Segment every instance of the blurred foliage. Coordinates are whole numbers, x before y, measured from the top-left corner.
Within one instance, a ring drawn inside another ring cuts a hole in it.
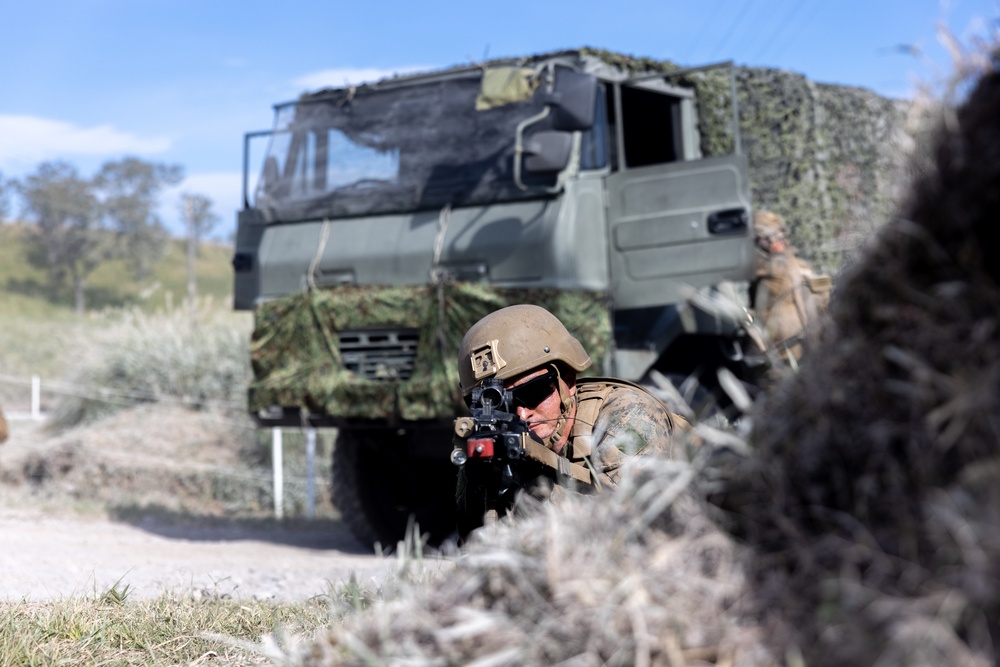
[[[165,240],[170,236],[156,212],[161,190],[182,180],[182,167],[147,162],[133,156],[104,163],[96,175],[89,178],[81,175],[73,164],[63,161],[49,161],[38,164],[35,170],[12,184],[19,197],[22,216],[35,224],[27,228],[27,261],[46,272],[46,286],[53,293],[68,282],[73,290],[76,311],[81,313],[86,309],[87,283],[94,270],[109,260],[119,258],[129,263],[136,278],[145,278],[166,250]]]
[[[140,403],[163,402],[198,409],[217,409],[241,415],[246,414],[246,392],[249,381],[249,322],[236,313],[221,312],[207,301],[199,311],[197,324],[192,323],[188,310],[149,315],[137,310],[125,311],[117,315],[107,328],[95,335],[84,356],[76,361],[67,379],[69,387],[56,404],[51,420],[52,425],[64,428],[95,420],[103,416]]]
[[[187,291],[184,239],[168,239],[165,244],[164,258],[154,265],[149,276],[143,279],[134,279],[131,266],[123,259],[110,260],[96,269],[88,279],[87,302],[89,311],[98,311],[109,308],[135,307],[147,312],[172,308],[179,305]],[[52,293],[47,290],[44,269],[34,266],[26,260],[26,237],[32,225],[25,223],[0,224],[0,311],[4,319],[25,317],[61,320],[73,313],[72,290],[64,286]],[[232,290],[231,246],[203,242],[198,253],[196,268],[199,294],[224,302],[229,300]]]
[[[90,309],[83,317],[74,316],[72,291],[66,286],[53,295],[47,290],[45,271],[30,264],[25,260],[27,223],[0,224],[0,376],[17,377],[26,382],[33,375],[40,375],[44,382],[63,378],[70,363],[78,360],[101,332],[121,319],[125,311],[148,314],[173,312],[181,307],[186,288],[184,240],[169,240],[165,258],[155,265],[152,274],[145,280],[133,280],[131,267],[123,260],[108,261],[90,275],[87,299]],[[198,291],[203,296],[200,308],[227,313],[237,321],[249,323],[250,315],[233,313],[231,307],[232,271],[229,262],[232,252],[229,247],[212,243],[203,243],[197,259]],[[30,388],[0,381],[0,406],[15,402],[27,406]],[[43,393],[43,402],[52,398]]]

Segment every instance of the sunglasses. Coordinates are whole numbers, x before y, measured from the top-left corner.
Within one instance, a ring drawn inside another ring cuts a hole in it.
[[[510,389],[514,406],[522,406],[532,410],[553,393],[558,375],[555,369],[550,369],[547,373]]]

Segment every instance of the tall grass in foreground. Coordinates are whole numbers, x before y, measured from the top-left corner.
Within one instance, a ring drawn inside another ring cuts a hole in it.
[[[36,666],[65,665],[161,666],[188,665],[293,665],[294,656],[308,651],[312,641],[325,634],[326,629],[370,608],[376,601],[397,597],[412,586],[437,581],[447,567],[428,567],[416,529],[411,529],[397,551],[394,568],[387,563],[386,577],[379,581],[360,582],[353,576],[342,582],[330,584],[326,593],[295,602],[237,599],[209,591],[193,595],[164,594],[154,599],[132,600],[128,586],[117,584],[105,591],[95,591],[95,595],[46,602],[0,601],[0,665]]]
[[[250,323],[247,318],[212,306],[211,300],[200,303],[194,321],[187,307],[151,315],[136,309],[117,312],[109,316],[109,327],[95,334],[95,341],[69,372],[67,381],[55,389],[61,394],[52,415],[52,425],[64,428],[86,423],[138,404],[152,402],[245,414],[247,389],[250,379],[249,356]]]

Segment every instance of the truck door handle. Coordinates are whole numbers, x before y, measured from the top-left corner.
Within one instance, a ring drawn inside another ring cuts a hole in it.
[[[708,217],[708,231],[712,234],[729,234],[742,232],[748,228],[749,220],[749,215],[746,209],[740,208],[713,212]]]

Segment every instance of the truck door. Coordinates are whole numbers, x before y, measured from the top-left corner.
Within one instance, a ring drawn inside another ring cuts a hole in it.
[[[608,200],[609,260],[615,309],[647,308],[682,302],[681,285],[702,288],[726,280],[750,280],[754,260],[750,221],[750,198],[746,157],[739,154],[702,158],[698,142],[696,110],[690,90],[674,88],[658,81],[642,85],[616,87],[612,120],[617,161],[606,180]]]

